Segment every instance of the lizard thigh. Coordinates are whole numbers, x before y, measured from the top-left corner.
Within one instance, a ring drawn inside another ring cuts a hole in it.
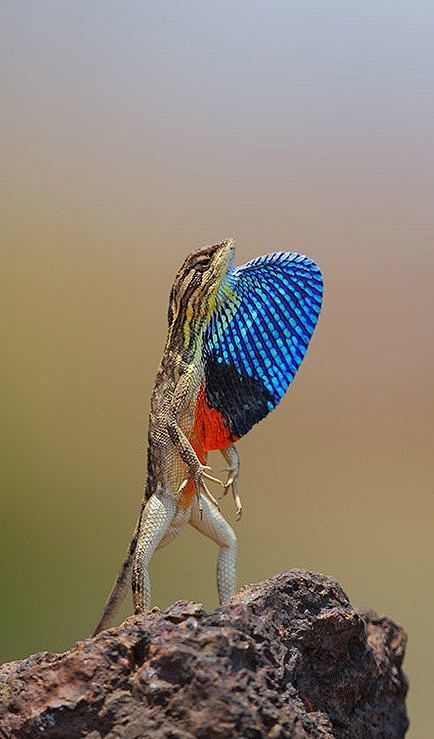
[[[177,510],[169,526],[163,536],[157,547],[157,550],[165,546],[171,541],[178,535],[185,524],[189,520],[190,514],[190,510],[183,510],[179,505]]]
[[[151,602],[151,586],[148,568],[153,553],[165,535],[176,514],[176,502],[167,494],[160,495],[156,493],[148,499],[142,513],[135,551],[132,572],[132,582],[133,600],[136,613],[149,611]]]

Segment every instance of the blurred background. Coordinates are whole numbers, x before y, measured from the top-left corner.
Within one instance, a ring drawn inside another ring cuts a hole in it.
[[[323,314],[303,366],[280,407],[240,442],[244,515],[238,524],[229,498],[223,510],[240,538],[239,583],[256,581],[296,565],[337,577],[354,604],[372,607],[402,623],[410,635],[405,665],[410,684],[411,739],[432,736],[433,491],[434,249],[433,239],[434,133],[434,6],[428,2],[279,2],[166,2],[4,2],[0,6],[1,116],[0,120],[2,229],[1,239],[2,441],[0,657],[9,661],[39,650],[65,650],[93,629],[129,540],[143,490],[148,403],[165,338],[168,293],[175,273],[189,250],[233,236],[238,242],[237,263],[274,250],[298,250],[315,259],[324,271],[326,290]],[[181,598],[197,599],[210,609],[216,605],[215,546],[189,528],[152,562],[154,603],[164,607]]]

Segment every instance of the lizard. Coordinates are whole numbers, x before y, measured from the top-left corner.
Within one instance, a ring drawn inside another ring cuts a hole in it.
[[[231,490],[238,520],[241,516],[242,508],[238,487],[240,465],[236,442],[279,403],[301,364],[317,322],[322,304],[323,283],[320,269],[311,259],[293,252],[275,252],[252,260],[240,267],[234,267],[235,242],[229,238],[221,243],[201,248],[188,255],[177,274],[170,293],[168,313],[168,333],[151,400],[148,433],[147,479],[136,527],[125,558],[94,633],[109,626],[131,583],[135,613],[147,612],[151,606],[151,588],[148,567],[155,550],[168,544],[187,522],[218,545],[217,584],[220,604],[225,603],[236,591],[237,543],[235,533],[220,511],[219,502],[210,490],[210,482],[223,486],[222,497]],[[225,483],[212,475],[206,459],[210,450],[220,450],[227,463],[228,478]]]

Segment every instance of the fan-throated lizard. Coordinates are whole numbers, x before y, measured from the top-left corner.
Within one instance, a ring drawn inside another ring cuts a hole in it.
[[[239,458],[235,443],[279,403],[302,361],[319,316],[322,300],[322,279],[320,270],[314,262],[298,253],[278,252],[257,258],[240,267],[234,268],[234,243],[232,239],[194,251],[189,255],[176,276],[170,295],[168,314],[168,336],[151,400],[148,439],[148,464],[147,481],[138,522],[128,551],[94,634],[110,623],[131,582],[135,613],[151,609],[151,591],[148,567],[154,551],[168,543],[187,522],[218,544],[217,581],[220,603],[227,601],[236,590],[236,536],[220,512],[218,502],[209,489],[209,481],[219,484],[232,492],[238,519],[241,515],[241,504],[238,492]],[[228,465],[228,478],[225,484],[210,474],[206,456],[210,450],[220,450]]]

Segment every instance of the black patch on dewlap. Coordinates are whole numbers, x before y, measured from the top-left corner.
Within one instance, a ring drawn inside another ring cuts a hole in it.
[[[233,439],[242,437],[250,430],[252,426],[266,416],[269,412],[269,402],[275,403],[272,396],[264,386],[261,381],[246,375],[241,375],[234,366],[218,362],[215,356],[210,356],[205,363],[205,390],[207,404],[221,414]]]

